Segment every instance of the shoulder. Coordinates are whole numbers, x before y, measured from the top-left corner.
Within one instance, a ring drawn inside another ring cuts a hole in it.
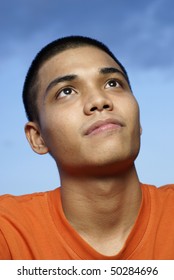
[[[170,184],[158,187],[151,185],[141,184],[143,185],[141,185],[144,196],[146,196],[147,200],[150,200],[152,204],[157,206],[158,209],[158,207],[167,209],[167,208],[174,211],[174,184]]]
[[[161,186],[158,188],[157,188],[160,192],[164,192],[173,194],[174,196],[174,184],[166,184],[168,185]]]
[[[49,191],[47,192],[35,193],[24,195],[18,196],[10,195],[6,195],[0,196],[0,230],[6,234],[7,236],[7,232],[11,232],[14,231],[14,228],[21,228],[30,230],[32,225],[36,227],[40,223],[42,227],[44,223],[45,227],[47,222],[47,221],[51,219],[50,216],[49,193],[55,192],[53,191]]]
[[[5,206],[12,205],[10,206],[17,205],[15,206],[19,205],[22,206],[24,204],[31,203],[33,201],[41,199],[45,196],[46,193],[34,193],[30,194],[20,195],[18,196],[9,194],[1,195],[0,198],[0,208]]]
[[[21,195],[17,196],[8,194],[2,195],[0,197],[0,217],[4,216],[13,215],[11,216],[18,215],[18,214],[22,216],[25,215],[30,212],[30,213],[34,212],[36,216],[38,212],[44,211],[42,210],[47,206],[47,202],[49,194],[49,192],[53,191],[49,191],[47,192],[40,192],[29,194]]]
[[[143,190],[143,191],[147,191],[151,193],[153,193],[157,195],[159,194],[160,195],[166,195],[171,194],[169,195],[174,195],[174,184],[169,184],[157,187],[157,186],[145,184],[141,184],[141,186]]]

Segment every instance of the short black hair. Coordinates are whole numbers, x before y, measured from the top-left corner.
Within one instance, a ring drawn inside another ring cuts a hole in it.
[[[114,59],[114,60],[120,67],[125,75],[125,76],[130,87],[131,88],[128,76],[126,71],[122,64],[118,60],[115,56],[109,49],[106,45],[99,41],[88,37],[80,36],[68,36],[55,40],[44,47],[36,56],[32,62],[30,67],[26,76],[23,88],[23,101],[26,114],[29,121],[35,121],[39,123],[39,115],[37,103],[37,100],[39,88],[39,82],[38,73],[42,65],[49,59],[57,54],[69,49],[85,46],[92,46],[102,50]]]

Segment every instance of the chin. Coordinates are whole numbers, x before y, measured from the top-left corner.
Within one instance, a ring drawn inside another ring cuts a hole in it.
[[[91,155],[93,156],[83,161],[89,162],[88,163],[90,168],[90,166],[95,169],[96,167],[104,170],[107,169],[118,169],[123,168],[121,169],[128,168],[134,165],[134,162],[137,157],[139,150],[133,151],[135,152],[130,152],[130,150],[126,152],[125,150],[122,152],[114,152],[114,150],[104,151],[102,149],[102,153],[101,151],[97,153],[96,151]]]

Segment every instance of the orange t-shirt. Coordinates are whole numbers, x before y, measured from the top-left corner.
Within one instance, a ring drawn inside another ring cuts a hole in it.
[[[20,196],[4,195],[0,197],[0,259],[27,260],[35,259],[39,260],[53,260],[57,259],[62,260],[111,260],[116,259],[120,260],[127,259],[132,260],[157,259],[174,260],[174,185],[168,185],[164,187],[157,188],[153,186],[141,184],[142,192],[142,201],[140,210],[137,218],[132,230],[127,239],[122,249],[117,255],[110,257],[104,256],[96,251],[80,237],[80,235],[74,230],[65,217],[62,208],[60,196],[60,188],[46,192]]]

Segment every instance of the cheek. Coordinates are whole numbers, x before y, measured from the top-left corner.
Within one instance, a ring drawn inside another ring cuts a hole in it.
[[[132,122],[133,120],[135,125],[135,123],[139,123],[139,106],[135,98],[134,99],[133,95],[128,105],[130,113],[130,117],[132,120]]]
[[[138,133],[139,135],[141,132],[140,117],[140,113],[138,104],[136,102],[135,106],[134,115],[134,124],[136,129],[137,127]]]
[[[136,100],[132,95],[130,96],[127,95],[124,100],[122,100],[123,102],[119,104],[118,110],[120,107],[120,111],[121,117],[122,115],[128,124],[133,127],[137,125],[138,123],[138,126],[140,121],[139,110],[139,106]]]
[[[62,117],[62,114],[55,114],[54,116],[48,113],[49,117],[45,117],[44,122],[43,120],[44,125],[42,125],[42,133],[44,141],[48,148],[49,152],[55,159],[60,158],[66,157],[67,154],[72,154],[72,153],[75,148],[77,141],[77,137],[73,136],[76,135],[76,124],[71,116],[67,117],[69,116]]]
[[[140,119],[140,115],[139,108],[138,104],[135,99],[132,98],[129,102],[127,102],[125,109],[124,116],[126,120],[129,130],[130,137],[132,137],[132,139],[136,141],[139,137],[141,132]]]

